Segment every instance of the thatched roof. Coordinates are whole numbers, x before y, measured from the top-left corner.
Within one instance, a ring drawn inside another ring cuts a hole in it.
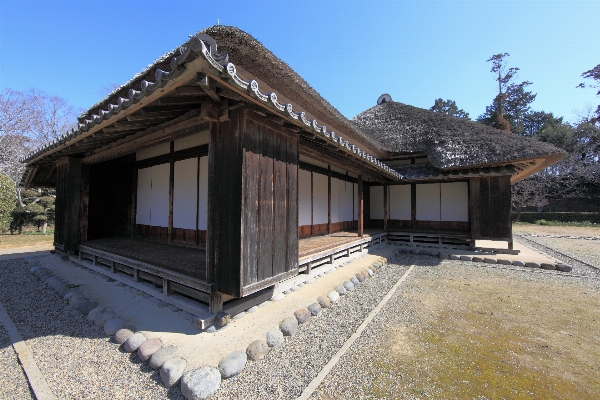
[[[277,57],[257,40],[249,34],[235,27],[218,25],[200,31],[214,38],[219,47],[219,51],[226,50],[231,60],[249,74],[265,83],[277,92],[278,96],[294,104],[294,110],[298,107],[310,114],[321,123],[325,124],[329,128],[337,129],[337,133],[343,135],[353,135],[358,139],[369,144],[375,149],[379,150],[383,149],[382,144],[373,137],[355,129],[353,125],[334,107],[309,85],[306,81],[284,62]]]
[[[492,128],[482,124],[392,101],[377,105],[355,116],[352,121],[357,128],[374,137],[385,145],[387,151],[394,153],[425,153],[433,166],[442,169],[449,169],[506,164],[520,161],[547,157],[553,155],[560,156],[565,153],[553,145]]]

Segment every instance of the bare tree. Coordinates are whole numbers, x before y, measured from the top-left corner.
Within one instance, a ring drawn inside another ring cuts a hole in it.
[[[18,160],[24,156],[30,151],[46,144],[57,138],[75,126],[77,122],[77,111],[64,99],[33,88],[26,91],[17,91],[9,88],[0,92],[0,172],[4,173],[17,183],[24,168]]]

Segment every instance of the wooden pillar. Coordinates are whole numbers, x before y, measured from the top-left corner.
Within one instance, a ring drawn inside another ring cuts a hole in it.
[[[90,174],[90,169],[89,165],[81,165],[81,187],[80,222],[80,241],[84,242],[88,240],[89,212],[89,196]]]
[[[363,182],[362,175],[359,175],[358,178],[358,236],[362,238],[363,236],[363,231],[364,225],[363,227],[364,222],[363,217],[364,213],[363,212]]]
[[[383,188],[383,205],[384,209],[383,228],[385,230],[387,230],[388,226],[388,185],[384,185]]]
[[[137,228],[137,197],[138,175],[138,169],[135,163],[135,158],[134,163],[132,170],[132,189],[130,211],[130,236],[134,237],[138,235]]]
[[[168,243],[171,243],[173,238],[173,206],[174,184],[174,141],[170,141],[170,162],[169,185],[169,203],[168,226]]]
[[[313,236],[314,234],[314,185],[313,172],[311,171],[311,220],[310,235]]]
[[[412,183],[414,184],[411,184],[411,227],[415,228],[416,226],[416,184]]]
[[[332,234],[331,217],[331,167],[332,166],[328,165],[328,177],[327,175],[328,181],[328,219],[327,228],[328,234]]]

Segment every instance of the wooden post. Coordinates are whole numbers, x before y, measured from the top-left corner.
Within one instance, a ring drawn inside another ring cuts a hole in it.
[[[215,315],[219,314],[223,309],[223,294],[213,289],[211,291],[209,301],[209,312]]]
[[[136,165],[134,163],[132,170],[132,183],[131,206],[131,213],[130,217],[131,221],[130,236],[133,237],[138,235],[137,228],[137,196],[138,174],[138,170]]]
[[[411,227],[415,228],[416,226],[416,184],[412,183],[414,184],[411,184]]]
[[[170,141],[170,162],[169,185],[169,204],[168,227],[168,243],[172,243],[173,233],[173,206],[174,184],[174,156],[173,158],[174,150],[174,141]]]
[[[358,178],[358,236],[362,238],[363,236],[363,225],[364,221],[363,220],[363,182],[362,175],[359,175]]]
[[[201,156],[197,157],[197,164],[196,187],[196,201],[195,203],[196,207],[196,211],[195,216],[196,214],[195,225],[195,244],[198,245],[200,244],[200,236],[198,218],[199,220],[199,198],[200,194],[199,190],[200,182],[200,167],[201,163],[200,162]]]
[[[171,294],[170,281],[167,279],[163,277],[163,293],[165,296],[169,296]]]
[[[327,175],[328,181],[328,221],[327,226],[328,234],[332,234],[331,217],[331,167],[332,166],[328,165],[328,177]]]
[[[313,190],[314,184],[313,173],[311,170],[311,222],[310,235],[313,236],[314,234],[314,188]]]
[[[388,225],[388,185],[384,185],[383,188],[383,204],[384,210],[383,229],[387,231]]]
[[[89,220],[88,215],[89,211],[89,192],[90,170],[89,165],[81,164],[81,181],[80,218],[80,241],[84,242],[88,240],[88,232]]]

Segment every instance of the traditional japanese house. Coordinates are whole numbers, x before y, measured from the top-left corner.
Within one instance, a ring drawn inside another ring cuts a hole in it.
[[[27,156],[23,186],[53,186],[57,188],[55,244],[57,251],[89,258],[139,278],[162,284],[165,294],[174,290],[209,303],[211,312],[218,312],[238,298],[252,296],[314,266],[386,238],[444,245],[470,245],[477,239],[512,240],[510,220],[510,185],[557,161],[563,154],[552,146],[467,121],[394,102],[389,95],[381,95],[377,105],[348,121],[289,67],[249,35],[233,27],[215,26],[195,35],[176,50],[166,54],[79,117],[79,127],[53,143]]]

